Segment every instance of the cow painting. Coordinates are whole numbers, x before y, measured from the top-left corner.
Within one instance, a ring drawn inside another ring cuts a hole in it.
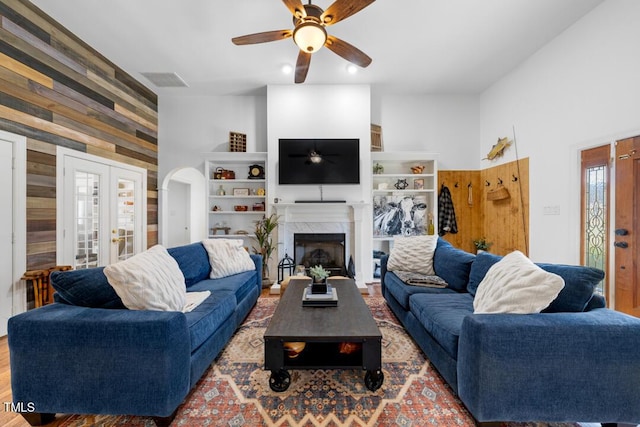
[[[374,199],[374,236],[393,236],[397,235],[406,236],[421,235],[425,234],[425,219],[427,207],[424,199],[416,198],[413,196],[376,196]]]

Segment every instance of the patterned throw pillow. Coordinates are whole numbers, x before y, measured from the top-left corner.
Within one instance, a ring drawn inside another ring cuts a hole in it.
[[[398,237],[394,239],[392,250],[388,260],[387,269],[391,271],[406,271],[424,274],[430,276],[435,275],[433,264],[433,258],[437,242],[438,236],[432,235],[426,235],[422,236]]]

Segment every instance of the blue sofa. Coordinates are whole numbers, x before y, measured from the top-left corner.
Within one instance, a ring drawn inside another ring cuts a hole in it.
[[[603,271],[585,267],[550,264],[537,265],[564,278],[565,287],[547,309],[535,314],[474,314],[473,301],[476,289],[489,268],[502,258],[489,253],[471,254],[455,248],[440,237],[433,258],[435,273],[448,283],[447,288],[431,288],[407,285],[394,273],[387,270],[388,256],[381,258],[381,283],[382,293],[393,312],[425,353],[433,365],[461,400],[477,422],[599,422],[609,426],[618,423],[640,423],[640,319],[605,308],[605,300],[594,292],[594,287],[604,276]]]
[[[176,260],[185,277],[187,291],[211,291],[211,295],[192,312],[127,310],[109,283],[101,268],[53,273],[50,281],[56,290],[55,303],[10,318],[8,325],[8,342],[10,353],[12,394],[15,403],[22,402],[23,415],[33,426],[52,421],[56,413],[83,414],[124,414],[156,417],[156,424],[168,424],[175,414],[176,409],[229,340],[256,302],[261,292],[261,256],[251,255],[256,269],[218,279],[209,279],[210,265],[208,254],[200,242],[168,249],[169,254]]]

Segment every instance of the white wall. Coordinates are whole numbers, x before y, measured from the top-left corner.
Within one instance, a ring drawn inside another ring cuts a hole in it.
[[[384,151],[416,151],[438,153],[439,168],[449,170],[474,170],[480,167],[480,152],[479,148],[480,134],[479,96],[440,95],[384,96],[375,99],[378,104],[374,108],[375,115],[373,122],[382,125]]]
[[[186,167],[194,167],[204,173],[204,163],[203,154],[215,151],[228,151],[229,131],[244,133],[247,135],[247,152],[266,151],[266,96],[222,96],[182,97],[178,95],[170,97],[162,97],[159,102],[159,173],[158,182],[162,182],[167,173],[175,168]]]
[[[575,24],[516,69],[481,95],[481,153],[486,154],[499,137],[513,137],[512,125],[515,129],[518,155],[530,158],[530,256],[537,261],[579,263],[579,187],[579,153],[582,148],[605,144],[622,137],[640,134],[640,2],[633,0],[608,0]],[[483,161],[482,168],[515,159],[516,150],[512,146],[498,163]],[[560,215],[542,215],[545,206],[559,207]]]

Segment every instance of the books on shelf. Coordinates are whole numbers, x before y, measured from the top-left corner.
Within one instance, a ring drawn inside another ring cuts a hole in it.
[[[334,307],[338,305],[338,301],[337,292],[335,288],[330,285],[327,285],[327,293],[319,294],[313,294],[311,291],[311,286],[306,287],[303,292],[302,301],[302,306],[329,307]]]

